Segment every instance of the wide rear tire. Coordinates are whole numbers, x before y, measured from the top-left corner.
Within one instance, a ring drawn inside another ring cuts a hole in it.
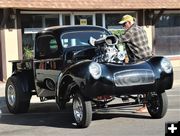
[[[29,107],[30,103],[31,95],[29,91],[30,90],[25,90],[25,86],[24,88],[23,83],[25,81],[21,81],[19,76],[13,76],[9,78],[8,79],[6,85],[5,92],[5,96],[7,107],[9,111],[10,112],[15,114],[20,113],[24,113],[28,112]]]

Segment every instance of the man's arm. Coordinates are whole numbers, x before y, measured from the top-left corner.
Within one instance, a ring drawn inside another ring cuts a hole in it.
[[[131,38],[132,38],[132,34],[129,32],[125,32],[125,34],[121,35],[120,40],[119,38],[120,42],[125,43],[126,42],[130,42]]]

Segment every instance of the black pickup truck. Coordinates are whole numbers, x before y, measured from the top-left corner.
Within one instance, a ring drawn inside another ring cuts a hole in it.
[[[168,102],[165,90],[171,89],[173,84],[173,69],[170,62],[167,58],[160,56],[156,56],[137,61],[138,62],[124,63],[124,62],[116,47],[118,43],[117,38],[104,28],[95,26],[65,26],[63,27],[58,26],[47,28],[36,34],[34,52],[34,57],[30,60],[22,60],[12,61],[12,75],[7,80],[5,92],[7,106],[10,112],[15,114],[27,112],[29,108],[31,96],[36,94],[42,101],[51,99],[55,99],[60,109],[65,109],[66,103],[73,99],[72,104],[73,113],[75,121],[78,127],[88,127],[92,119],[92,114],[94,109],[107,108],[110,101],[114,100],[116,98],[123,98],[126,96],[134,99],[136,103],[141,102],[141,96],[147,96],[144,98],[150,115],[154,118],[161,118],[166,114]]]

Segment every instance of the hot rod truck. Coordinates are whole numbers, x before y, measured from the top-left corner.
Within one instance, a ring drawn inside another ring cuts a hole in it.
[[[18,60],[12,61],[12,75],[8,79],[6,84],[5,95],[7,106],[10,112],[15,114],[28,112],[30,101],[32,95],[37,95],[42,101],[50,99],[55,99],[57,104],[60,109],[64,109],[67,103],[72,99],[72,109],[75,121],[78,127],[88,127],[91,122],[94,109],[99,109],[108,107],[109,102],[116,98],[120,98],[123,96],[133,97],[145,94],[146,95],[145,99],[148,110],[152,118],[161,118],[166,114],[168,102],[165,90],[171,89],[173,84],[173,69],[169,60],[162,56],[155,56],[134,62],[128,63],[123,62],[116,46],[118,42],[117,38],[104,28],[95,26],[65,26],[63,27],[57,26],[47,28],[36,34],[33,59],[27,60]]]

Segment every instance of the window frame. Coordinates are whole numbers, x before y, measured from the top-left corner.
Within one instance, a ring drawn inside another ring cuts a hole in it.
[[[44,35],[39,36],[36,40],[35,47],[35,59],[44,59],[55,58],[59,57],[59,46],[56,38],[54,38],[56,37],[50,34],[46,34]],[[55,40],[57,44],[57,48],[56,51],[50,52],[50,42],[51,40]],[[43,46],[49,49],[44,50],[45,54],[44,52],[44,55],[40,56],[40,48],[42,49]],[[47,38],[51,38],[50,37],[52,38],[47,41],[47,39]],[[46,44],[42,44],[44,43],[48,43]],[[46,40],[46,41],[42,41],[45,40]],[[40,42],[41,42],[43,43],[39,43]]]

